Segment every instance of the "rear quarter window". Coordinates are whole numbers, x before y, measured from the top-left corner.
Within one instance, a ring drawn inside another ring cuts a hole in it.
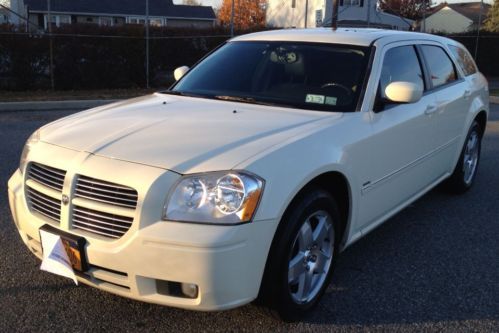
[[[477,72],[477,68],[475,63],[473,59],[467,50],[461,47],[452,45],[449,45],[449,48],[455,58],[456,59],[458,64],[461,68],[466,76],[468,76],[476,73]]]

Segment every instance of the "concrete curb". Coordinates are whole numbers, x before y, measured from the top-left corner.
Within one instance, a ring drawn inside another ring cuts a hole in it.
[[[51,101],[9,102],[0,103],[0,112],[25,111],[45,111],[68,110],[82,110],[116,102],[121,100],[68,100],[66,101]]]
[[[489,103],[499,104],[499,96],[490,96],[489,101],[491,102]]]

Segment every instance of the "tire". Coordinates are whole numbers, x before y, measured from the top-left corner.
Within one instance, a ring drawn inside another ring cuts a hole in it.
[[[280,224],[273,241],[267,262],[258,301],[274,316],[282,320],[289,322],[298,320],[315,307],[327,288],[331,280],[336,260],[340,238],[339,233],[340,217],[336,202],[328,192],[315,188],[299,198],[289,207]]]
[[[456,166],[452,174],[446,182],[447,188],[450,192],[457,194],[461,194],[469,190],[472,186],[476,176],[480,159],[481,147],[481,142],[483,134],[480,126],[476,120],[472,124],[469,130]]]

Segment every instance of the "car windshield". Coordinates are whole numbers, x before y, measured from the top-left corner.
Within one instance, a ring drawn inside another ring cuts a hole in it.
[[[168,93],[249,103],[282,106],[304,109],[327,111],[355,111],[366,70],[369,48],[349,45],[287,42],[251,42],[229,42],[211,54],[189,71]]]

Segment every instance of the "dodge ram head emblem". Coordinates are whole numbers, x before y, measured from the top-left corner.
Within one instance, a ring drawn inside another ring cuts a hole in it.
[[[66,205],[69,203],[69,197],[66,195],[62,195],[62,202],[65,206]]]

